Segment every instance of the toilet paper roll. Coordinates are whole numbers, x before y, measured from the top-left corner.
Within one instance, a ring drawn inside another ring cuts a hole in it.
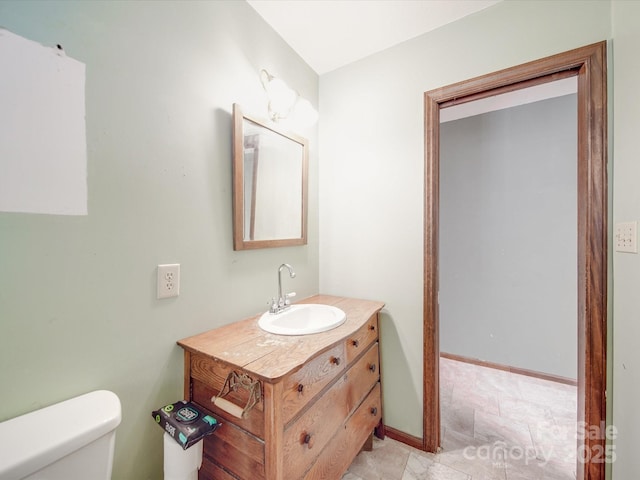
[[[189,448],[185,450],[169,435],[166,432],[163,436],[164,442],[164,480],[198,480],[198,471],[202,463],[203,442],[201,440]]]

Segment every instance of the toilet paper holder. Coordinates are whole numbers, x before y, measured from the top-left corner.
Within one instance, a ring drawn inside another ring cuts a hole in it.
[[[211,402],[222,410],[238,418],[245,418],[247,414],[261,399],[261,385],[259,380],[253,380],[248,374],[241,372],[231,371],[227,376],[223,387],[217,395],[212,397]],[[243,408],[225,398],[232,392],[237,392],[239,388],[248,391],[248,399],[246,404]]]

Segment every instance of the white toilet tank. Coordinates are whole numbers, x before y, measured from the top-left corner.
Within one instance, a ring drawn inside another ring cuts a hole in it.
[[[110,480],[115,443],[115,430],[121,420],[121,405],[118,397],[110,391],[101,390],[85,394],[71,399],[0,423],[0,480],[70,480],[75,479]]]

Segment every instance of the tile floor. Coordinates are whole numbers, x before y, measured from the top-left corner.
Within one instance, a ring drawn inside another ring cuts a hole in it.
[[[373,452],[361,452],[341,480],[575,480],[575,450],[577,394],[575,387],[442,358],[441,363],[441,389],[442,451],[436,455],[423,452],[388,438],[383,441],[375,439]]]

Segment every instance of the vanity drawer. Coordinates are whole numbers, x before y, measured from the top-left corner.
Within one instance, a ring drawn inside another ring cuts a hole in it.
[[[263,480],[265,476],[264,457],[264,442],[256,438],[228,422],[224,422],[213,435],[208,436],[204,440],[203,452],[205,456],[210,458],[213,462],[239,478]]]
[[[367,349],[369,345],[378,339],[378,314],[376,313],[370,317],[368,321],[358,330],[345,341],[346,359],[349,364]]]
[[[379,347],[376,341],[368,350],[347,372],[349,383],[348,395],[347,399],[348,411],[351,412],[360,404],[362,400],[379,381],[380,377],[379,370]]]
[[[319,454],[327,443],[347,417],[349,412],[347,403],[349,382],[348,382],[347,374],[338,379],[328,391],[284,432],[283,450],[284,466],[284,479],[300,479],[308,467]]]
[[[341,477],[351,464],[351,460],[357,455],[367,439],[371,436],[373,430],[380,422],[382,413],[381,390],[379,382],[348,420],[344,428],[339,429],[310,469],[306,473],[303,479],[308,480],[334,480]]]
[[[378,383],[378,347],[377,342],[342,376],[336,380],[332,387],[325,393],[297,419],[289,426],[285,428],[283,446],[285,479],[297,479],[302,477],[304,472],[320,453],[335,433],[354,410]]]
[[[191,381],[191,400],[203,407],[211,412],[215,418],[223,420],[220,423],[231,423],[261,439],[264,439],[264,419],[263,412],[256,406],[248,412],[245,418],[240,419],[220,409],[211,402],[211,398],[218,393],[218,390],[210,387],[206,384],[192,376]],[[262,407],[262,401],[259,405]]]
[[[345,349],[344,344],[339,344],[306,363],[299,369],[285,378],[283,382],[283,396],[282,407],[283,423],[286,424],[334,379],[344,371],[348,363],[345,359]]]
[[[202,465],[198,473],[198,480],[238,480],[238,477],[232,475],[216,464],[211,460],[205,456],[203,458]]]
[[[227,376],[233,371],[240,373],[244,371],[236,367],[235,368],[225,363],[203,355],[195,354],[191,354],[190,359],[190,374],[193,379],[199,380],[211,387],[217,392],[223,388]],[[226,398],[236,404],[242,406],[246,405],[248,398],[248,390],[240,388],[235,392],[231,392]],[[262,412],[264,408],[262,402],[258,402],[253,408]]]

